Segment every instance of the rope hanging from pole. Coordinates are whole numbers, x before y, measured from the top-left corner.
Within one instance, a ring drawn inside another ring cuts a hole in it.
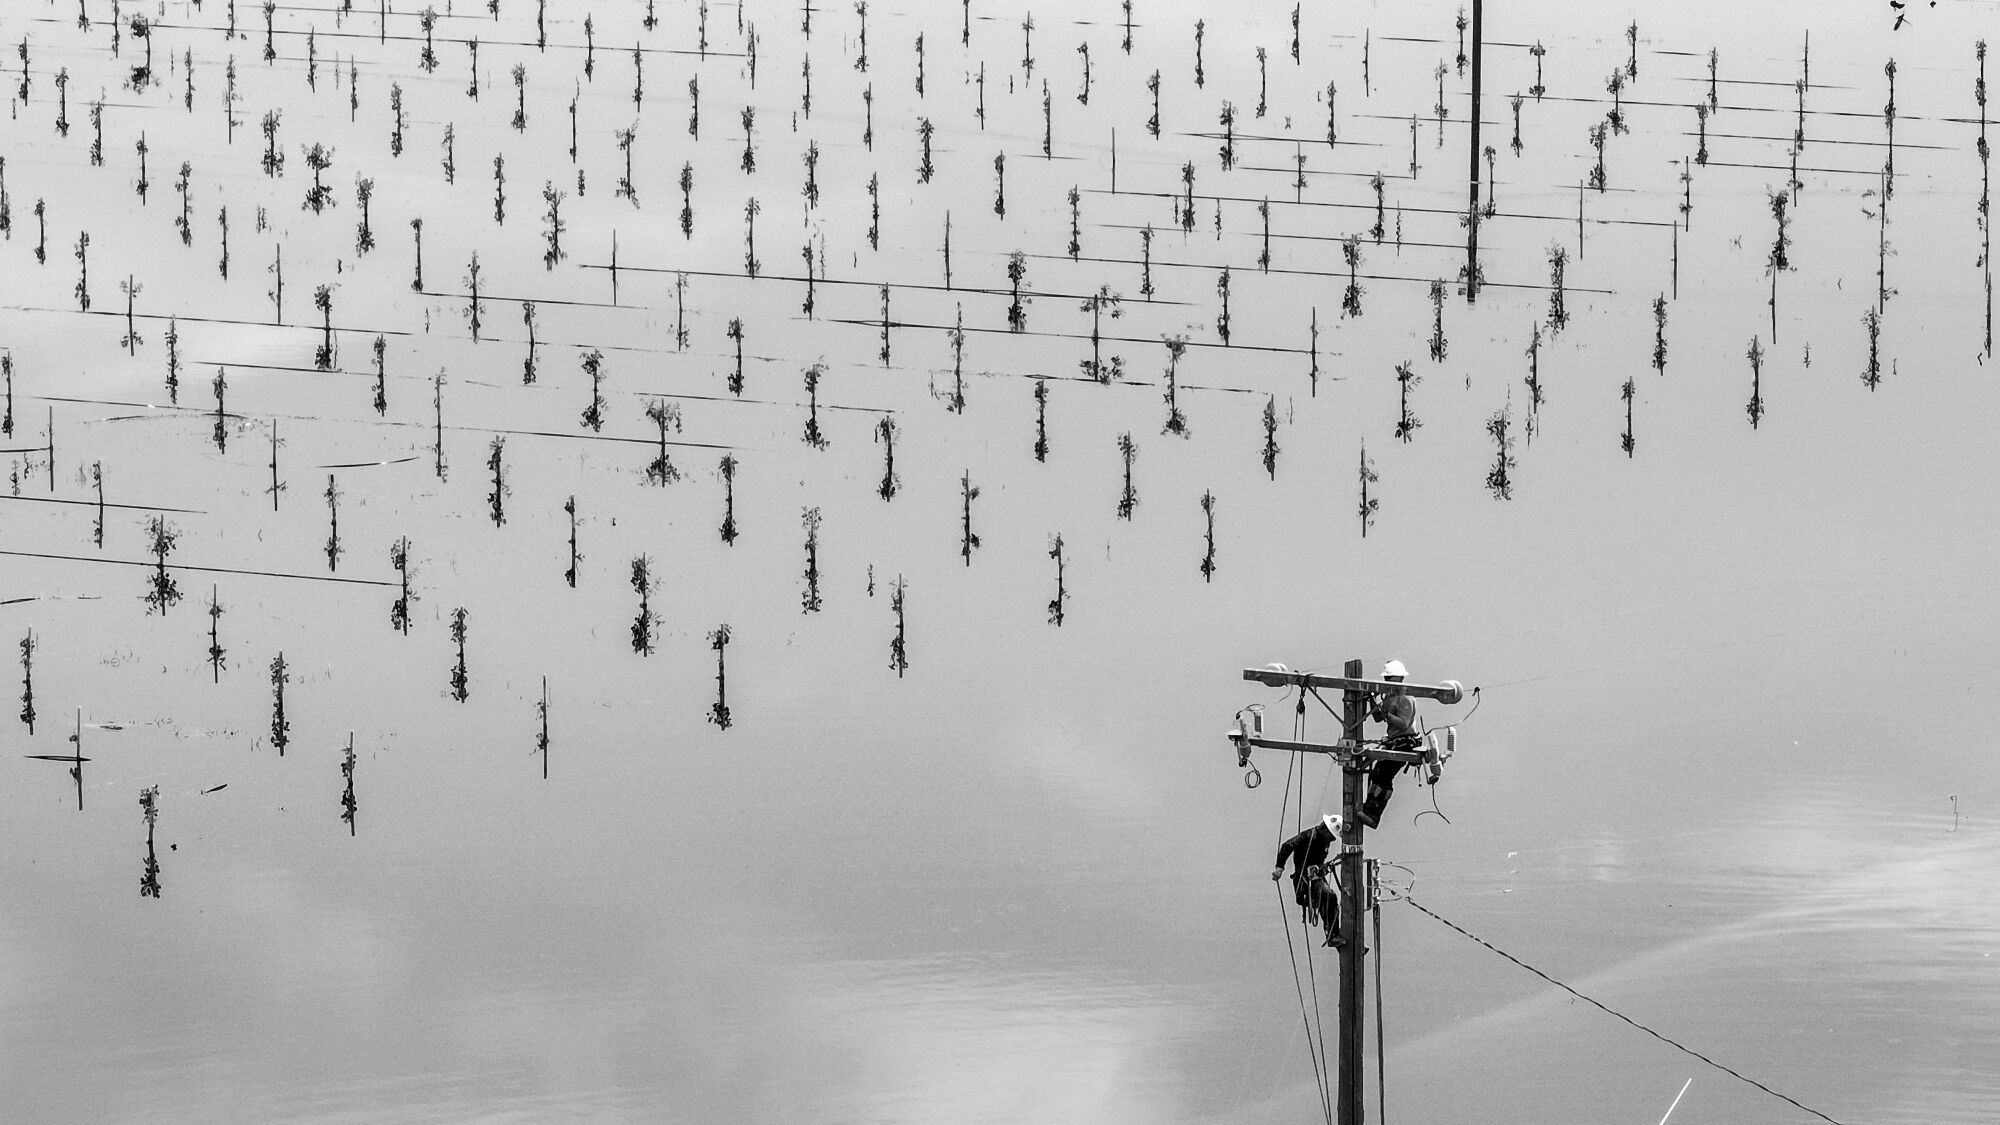
[[[1379,861],[1370,861],[1370,903],[1372,919],[1375,986],[1376,1029],[1378,1073],[1378,1123],[1386,1125],[1386,1066],[1384,1044],[1381,920],[1380,902],[1373,894],[1376,873],[1375,866]]]
[[[1280,920],[1287,940],[1288,954],[1301,1011],[1302,1025],[1305,1031],[1308,1054],[1324,1114],[1331,1125],[1331,1113],[1328,1089],[1328,1079],[1324,1069],[1323,1018],[1320,1024],[1320,1031],[1316,1033],[1312,1016],[1308,1013],[1305,996],[1305,984],[1299,977],[1297,951],[1292,938],[1290,917],[1284,901],[1281,887],[1274,887],[1279,895]],[[1303,772],[1298,770],[1295,756],[1288,756],[1288,770],[1278,825],[1280,842],[1286,838],[1285,815],[1292,799],[1294,773],[1298,775],[1302,800]],[[1313,982],[1313,1013],[1318,1013],[1316,978]],[[1308,933],[1308,972],[1310,976],[1312,965]],[[1300,920],[1301,929],[1305,930],[1306,922],[1302,912]]]
[[[1300,928],[1306,939],[1307,978],[1312,990],[1314,1014],[1318,1032],[1317,1051],[1317,1074],[1320,1088],[1323,1114],[1329,1125],[1333,1123],[1333,1074],[1326,1060],[1327,1037],[1324,1026],[1324,1018],[1318,992],[1309,921],[1311,899],[1308,895],[1308,903],[1301,903]],[[1299,787],[1297,803],[1294,809],[1295,831],[1303,829],[1306,772],[1302,767],[1298,772]],[[1305,700],[1302,694],[1296,703],[1294,733],[1298,742],[1305,739]]]
[[[1296,950],[1292,940],[1289,918],[1283,899],[1282,888],[1276,888],[1279,895],[1280,916],[1284,926],[1295,985],[1295,989],[1300,1003],[1302,1023],[1306,1034],[1309,1061],[1313,1066],[1316,1088],[1320,1095],[1323,1111],[1328,1113],[1329,1125],[1331,1120],[1326,1103],[1326,1079],[1322,1069],[1321,1060],[1312,1022],[1306,1007],[1303,981],[1299,979]],[[1310,950],[1308,946],[1308,963],[1310,966]]]

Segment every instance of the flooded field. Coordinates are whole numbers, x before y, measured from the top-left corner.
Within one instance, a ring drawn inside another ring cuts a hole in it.
[[[1297,700],[1242,680],[1244,667],[1404,663],[1481,692],[1421,715],[1465,741],[1435,789],[1407,777],[1368,851],[1382,860],[1382,1101],[1401,1120],[1648,1121],[1695,1121],[1984,1122],[2000,1116],[2000,768],[1993,764],[1996,461],[1985,49],[1993,5],[1543,6],[1485,11],[1482,46],[1454,4],[711,4],[703,0],[22,3],[0,12],[0,358],[0,634],[20,685],[0,767],[0,1114],[31,1121],[1293,1121],[1323,1112],[1307,1035],[1332,1024],[1334,960],[1265,878],[1277,842],[1339,798],[1326,766],[1259,751],[1252,790],[1222,734],[1249,703],[1289,737]],[[1337,724],[1313,704],[1302,734],[1330,741]]]

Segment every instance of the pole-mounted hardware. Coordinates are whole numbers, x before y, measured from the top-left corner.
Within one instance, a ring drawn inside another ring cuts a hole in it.
[[[1416,734],[1414,743],[1399,739],[1392,750],[1386,741],[1365,739],[1362,730],[1372,698],[1393,693],[1455,705],[1466,696],[1459,681],[1420,684],[1363,677],[1361,660],[1350,660],[1339,677],[1294,671],[1281,664],[1243,670],[1243,679],[1275,688],[1291,687],[1320,699],[1341,723],[1339,739],[1328,744],[1265,736],[1261,704],[1239,709],[1234,727],[1226,733],[1251,789],[1261,782],[1261,773],[1250,763],[1253,749],[1323,754],[1340,764],[1343,782],[1340,845],[1328,860],[1338,866],[1342,888],[1340,929],[1347,939],[1341,948],[1339,980],[1340,1008],[1337,1108],[1340,1125],[1363,1125],[1362,1077],[1363,915],[1376,901],[1375,862],[1363,858],[1363,827],[1357,815],[1367,775],[1376,762],[1393,762],[1424,767],[1429,783],[1437,782],[1442,766],[1457,750],[1457,727],[1448,726]],[[1321,688],[1342,692],[1339,708],[1319,695]]]
[[[1298,686],[1304,688],[1328,688],[1336,690],[1358,690],[1378,695],[1392,689],[1400,689],[1402,693],[1413,697],[1434,699],[1447,704],[1456,704],[1463,698],[1464,692],[1461,684],[1454,680],[1447,680],[1440,684],[1432,685],[1344,676],[1333,676],[1293,671],[1282,665],[1270,665],[1263,668],[1245,668],[1242,678],[1272,687]]]
[[[1415,749],[1393,749],[1358,739],[1342,738],[1329,744],[1266,737],[1263,732],[1263,712],[1259,705],[1239,710],[1235,725],[1225,735],[1237,751],[1239,768],[1246,768],[1245,787],[1254,788],[1261,783],[1261,773],[1249,761],[1252,749],[1324,754],[1345,765],[1357,762],[1363,766],[1379,761],[1394,761],[1427,767],[1427,781],[1436,782],[1442,765],[1456,753],[1458,738],[1457,726],[1448,726],[1423,733]],[[1435,685],[1295,672],[1277,664],[1259,669],[1244,669],[1244,679],[1274,687],[1296,686],[1304,690],[1323,688],[1374,695],[1398,688],[1406,695],[1455,705],[1466,695],[1461,684],[1451,679]]]

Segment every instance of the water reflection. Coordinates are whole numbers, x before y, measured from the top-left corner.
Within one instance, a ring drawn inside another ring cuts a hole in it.
[[[1159,1045],[1186,1033],[1193,1018],[1156,987],[1048,972],[984,955],[920,962],[850,962],[821,965],[788,1004],[787,1023],[815,1046],[809,1081],[824,1081],[822,1109],[828,1120],[933,1121],[940,1115],[967,1121],[1077,1120],[1133,1122],[1177,1118],[1185,1079],[1165,1064]]]
[[[79,708],[77,715],[76,730],[67,737],[73,748],[68,755],[29,754],[24,756],[30,759],[71,763],[68,772],[75,785],[78,812],[84,810],[84,776],[83,765],[91,759],[83,755],[81,712]],[[22,717],[33,735],[32,681],[24,679],[24,699]],[[29,669],[32,646],[32,636],[22,642],[24,670]]]
[[[162,892],[159,877],[160,869],[154,845],[154,832],[158,811],[157,805],[159,792],[158,786],[150,786],[141,791],[139,800],[147,830],[146,855],[142,876],[140,893],[142,897],[158,898]]]
[[[1304,7],[1291,68],[1280,23],[1157,10],[1113,53],[1105,27],[1041,17],[1042,67],[1085,66],[1075,109],[1012,70],[1016,13],[879,8],[873,70],[854,52],[866,15],[821,10],[817,37],[765,10],[600,11],[514,3],[453,13],[264,11],[264,63],[239,66],[214,6],[165,13],[138,76],[101,27],[33,26],[0,191],[36,201],[6,288],[6,424],[45,399],[47,444],[10,449],[12,481],[60,502],[9,507],[3,607],[21,638],[23,750],[52,750],[36,706],[146,715],[149,736],[29,755],[70,769],[80,816],[27,765],[0,825],[0,1051],[23,1119],[1278,1120],[1312,1115],[1296,1000],[1265,875],[1278,785],[1246,792],[1220,739],[1247,665],[1422,652],[1492,700],[1446,782],[1372,838],[1416,900],[1609,1003],[1847,1120],[1975,1121],[1997,1117],[1991,742],[1976,690],[1994,673],[1990,509],[1992,396],[1975,362],[1970,42],[1908,47],[1905,173],[1930,176],[1930,206],[1872,214],[1880,37],[1828,19],[1812,119],[1817,168],[1782,165],[1794,12],[1733,12],[1718,98],[1713,5],[1649,14],[1646,83],[1607,91],[1632,140],[1601,123],[1605,53],[1584,6],[1537,7],[1489,45],[1493,82],[1533,80],[1507,161],[1489,153],[1476,302],[1458,305],[1461,87],[1439,74],[1450,12],[1421,4],[1337,24]],[[1383,940],[1391,1114],[1412,1120],[1645,1120],[1697,1073],[1676,1119],[1772,1120],[1777,1107],[1391,902]],[[159,899],[153,820],[170,801],[177,899],[130,904],[128,795],[85,805],[85,789],[138,791],[149,829],[141,897]],[[1784,174],[1797,271],[1764,272],[1771,179]],[[137,86],[68,137],[69,76]],[[213,582],[206,625],[178,612],[181,577],[232,574],[229,647]],[[884,16],[930,32],[928,93],[880,38]],[[281,511],[283,445],[335,482]],[[722,496],[682,480],[675,448],[716,456]],[[167,215],[147,203],[148,157],[181,169]],[[90,269],[124,281],[125,309],[91,308]],[[504,205],[507,181],[539,185],[546,213]],[[183,376],[212,370],[212,401],[177,404]],[[408,67],[464,54],[472,85]],[[371,840],[358,840],[357,772],[371,792]],[[556,726],[575,768],[549,769]],[[350,54],[315,73],[316,42]],[[1298,792],[1327,805],[1318,766]]]
[[[352,732],[350,732],[349,739],[342,758],[341,771],[346,785],[341,800],[342,811],[341,818],[349,827],[351,837],[357,834],[356,815],[358,806],[354,786],[354,780],[356,761]]]
[[[1686,835],[1706,846],[1682,851],[1672,839],[1614,848],[1609,841],[1577,850],[1590,856],[1588,882],[1563,882],[1563,863],[1518,890],[1535,893],[1540,917],[1589,918],[1589,929],[1630,929],[1639,951],[1567,982],[1672,1037],[1842,1120],[1977,1121],[2000,1108],[2000,1085],[1980,1060],[1994,1039],[1984,1015],[1996,998],[1992,938],[2000,923],[2000,837],[1940,833],[1935,824],[1860,817],[1845,803],[1809,793],[1778,820]],[[1443,1119],[1476,1112],[1481,1091],[1532,1082],[1538,1111],[1557,1121],[1613,1110],[1638,1114],[1648,1075],[1671,1094],[1668,1075],[1691,1072],[1698,1076],[1683,1110],[1770,1118],[1791,1111],[1752,1088],[1624,1029],[1521,973],[1499,983],[1526,993],[1519,1000],[1419,1038],[1392,1044],[1388,1066],[1410,1079],[1399,1100],[1406,1110]],[[1716,917],[1682,938],[1660,945],[1656,926],[1621,927],[1611,920],[1621,911],[1655,912],[1663,899]],[[1562,940],[1531,926],[1511,929],[1503,945],[1563,978]],[[1519,972],[1468,944],[1442,951],[1480,975]],[[1551,1063],[1570,1051],[1594,1059],[1591,1071],[1567,1072]],[[1471,898],[1440,907],[1463,918],[1484,913]],[[1425,976],[1403,974],[1403,987],[1428,992]],[[1614,850],[1628,853],[1604,868],[1597,862]],[[1444,891],[1419,897],[1438,907]]]

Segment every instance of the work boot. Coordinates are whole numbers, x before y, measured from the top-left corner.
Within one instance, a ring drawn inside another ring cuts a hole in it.
[[[1368,829],[1377,828],[1384,802],[1379,799],[1380,789],[1371,789],[1361,806],[1356,811],[1356,820]]]
[[[1343,949],[1346,943],[1344,938],[1338,930],[1330,931],[1324,943],[1326,947],[1337,949]]]
[[[1357,819],[1368,828],[1378,828],[1380,815],[1384,812],[1391,794],[1389,789],[1371,783],[1369,792],[1363,804],[1357,812]]]

